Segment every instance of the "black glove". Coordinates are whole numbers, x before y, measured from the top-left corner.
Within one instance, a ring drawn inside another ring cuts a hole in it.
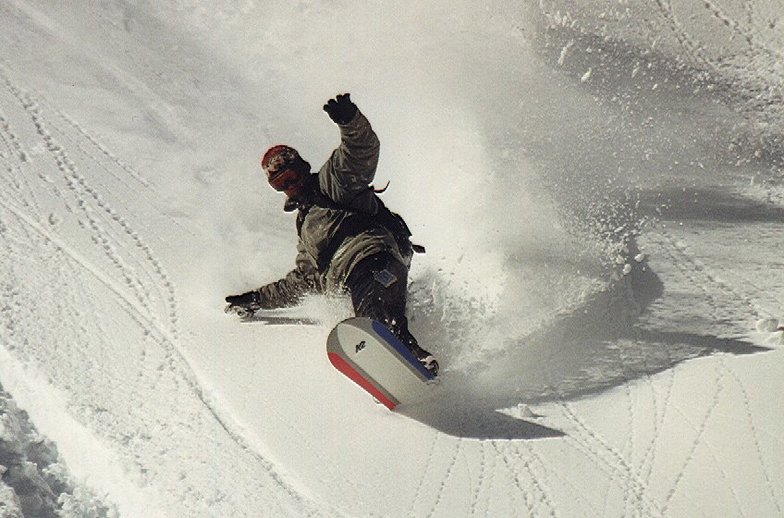
[[[346,93],[346,94],[337,95],[335,99],[331,99],[324,105],[323,109],[335,123],[341,125],[349,123],[354,117],[358,109],[356,105],[350,100],[350,94]]]
[[[237,295],[226,296],[225,300],[231,307],[236,306],[248,307],[253,306],[258,306],[260,302],[260,294],[256,291],[252,291]]]

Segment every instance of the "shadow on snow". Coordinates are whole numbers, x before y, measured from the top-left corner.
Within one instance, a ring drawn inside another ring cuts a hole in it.
[[[678,188],[669,190],[646,191],[641,193],[641,203],[642,207],[652,213],[656,213],[663,219],[675,221],[711,221],[719,223],[777,223],[784,222],[784,208],[773,204],[730,193],[709,189],[685,188]]]
[[[663,296],[663,282],[646,264],[632,261],[632,272],[611,283],[609,288],[567,314],[561,315],[547,326],[517,342],[508,344],[494,360],[471,372],[444,372],[431,397],[424,401],[399,407],[398,412],[452,436],[479,439],[531,439],[559,437],[565,433],[535,422],[539,416],[523,413],[519,419],[498,411],[517,407],[521,401],[531,404],[571,400],[620,386],[633,380],[665,371],[686,360],[717,353],[750,354],[769,350],[742,340],[708,335],[681,329],[676,321],[650,327],[641,318],[649,307]],[[629,257],[637,256],[636,244],[630,243]]]

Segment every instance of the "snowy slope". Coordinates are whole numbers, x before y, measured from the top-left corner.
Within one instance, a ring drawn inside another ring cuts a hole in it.
[[[0,236],[3,242],[0,301],[0,515],[130,516],[779,516],[784,498],[780,404],[784,366],[779,318],[784,320],[784,196],[780,1],[580,2],[473,3],[299,2],[53,2],[12,0],[0,4],[0,168]],[[384,201],[405,216],[428,253],[413,265],[411,315],[413,331],[441,360],[442,378],[427,401],[392,414],[369,400],[329,366],[323,346],[331,326],[351,312],[346,300],[314,298],[259,322],[241,323],[222,313],[222,297],[281,277],[293,264],[294,223],[257,169],[258,156],[271,144],[289,142],[316,166],[337,143],[337,131],[320,109],[325,100],[349,90],[383,140],[377,185],[392,181]]]

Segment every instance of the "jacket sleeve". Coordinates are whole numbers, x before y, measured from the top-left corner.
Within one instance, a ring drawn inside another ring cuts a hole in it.
[[[295,306],[306,295],[321,292],[318,274],[309,257],[300,243],[296,263],[296,267],[280,280],[264,285],[257,289],[260,298],[259,302],[261,309],[275,309]]]
[[[349,123],[339,126],[341,134],[341,143],[322,167],[319,173],[319,181],[322,192],[337,203],[363,210],[374,209],[370,211],[375,213],[375,197],[368,187],[374,180],[379,158],[380,143],[368,120],[361,112],[357,111],[356,115]]]

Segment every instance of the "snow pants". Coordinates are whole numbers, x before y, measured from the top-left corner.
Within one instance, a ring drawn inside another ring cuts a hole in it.
[[[425,358],[430,354],[423,350],[409,330],[406,316],[407,284],[408,268],[386,252],[367,257],[354,267],[346,282],[346,287],[351,296],[355,316],[372,318],[386,325],[394,335],[414,353],[417,358]]]

